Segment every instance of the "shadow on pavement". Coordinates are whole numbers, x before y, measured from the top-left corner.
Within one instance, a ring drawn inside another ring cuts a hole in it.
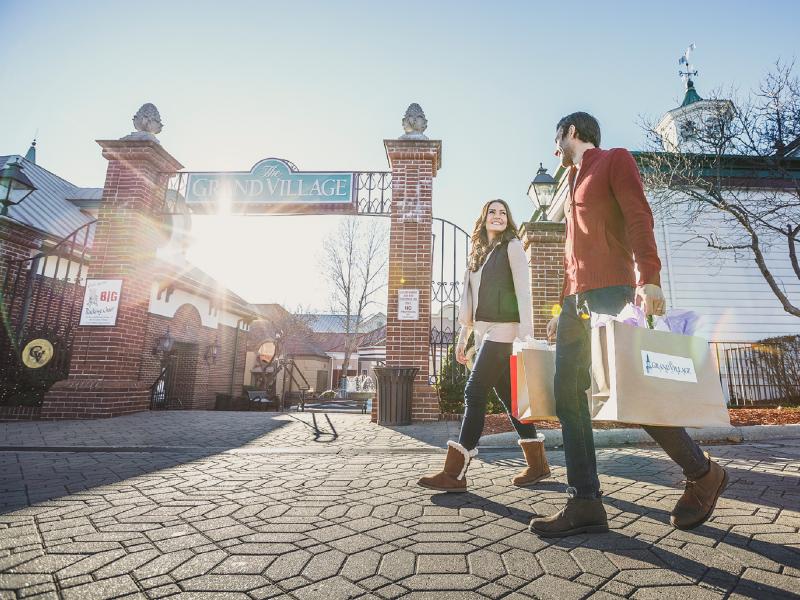
[[[780,565],[800,567],[800,551],[778,544],[751,539],[745,536],[704,524],[691,532],[681,532],[673,529],[679,536],[697,536],[695,546],[703,546],[703,537],[713,542],[708,551],[724,554],[725,558],[693,556],[685,549],[670,550],[663,545],[637,539],[613,529],[607,534],[587,535],[543,540],[558,548],[568,551],[577,547],[599,550],[641,565],[628,567],[630,569],[647,569],[652,567],[667,570],[685,576],[687,586],[702,581],[726,596],[734,591],[738,596],[760,600],[767,598],[798,598],[797,594],[761,581],[743,578],[743,573],[738,574],[713,565],[717,562],[737,563],[737,553],[750,552],[761,555]],[[537,513],[498,503],[470,492],[462,493],[434,493],[430,499],[434,505],[455,510],[470,508],[480,509],[511,520],[527,527],[530,520]],[[669,527],[669,513],[664,510],[606,496],[606,504],[623,512],[649,518]],[[749,565],[740,560],[741,570],[764,565]],[[538,486],[538,489],[564,486],[554,482],[548,486]]]
[[[73,444],[52,443],[44,445],[18,444],[12,446],[6,440],[0,439],[0,516],[45,501],[58,499],[95,488],[119,483],[131,478],[153,473],[206,458],[239,448],[265,435],[273,433],[290,424],[291,420],[268,419],[263,430],[253,426],[248,430],[239,429],[232,435],[205,439],[198,432],[196,445],[188,445],[191,435],[171,444],[169,439],[157,440],[159,445],[88,445],[86,439],[76,438]],[[101,423],[124,426],[125,422],[110,419]],[[216,445],[204,447],[199,445],[210,442]],[[87,423],[75,422],[78,428]],[[122,443],[129,440],[121,438]]]
[[[290,414],[285,415],[292,419],[310,428],[313,432],[313,441],[320,443],[329,443],[338,439],[339,435],[329,417],[327,413],[322,413],[329,426],[330,431],[326,431],[320,427],[317,421],[316,412],[311,412],[312,422],[311,424]],[[319,439],[324,437],[327,439]]]
[[[436,506],[458,509],[467,508],[473,508],[483,510],[514,521],[527,526],[530,520],[536,514],[531,512],[522,510],[515,507],[505,505],[470,492],[458,493],[448,493],[432,492],[431,501]]]
[[[718,446],[719,454],[715,454],[713,446],[711,453],[712,459],[719,461],[729,473],[730,481],[723,498],[743,501],[759,506],[800,511],[800,471],[770,472],[737,467],[737,462],[774,462],[777,457],[787,464],[796,464],[797,460],[792,454],[781,450],[782,446],[776,443],[768,446],[747,444],[747,456],[739,456],[736,452],[738,445]],[[618,477],[638,482],[656,484],[683,492],[683,474],[678,466],[656,446],[644,448],[630,447],[602,450],[598,455],[598,470],[603,491],[611,494],[620,487],[613,480],[609,481],[606,477]],[[522,457],[486,452],[479,455],[480,460],[488,465],[512,466],[523,465]],[[552,466],[565,467],[563,451],[557,452],[548,451],[548,460]],[[658,451],[658,456],[652,453]]]

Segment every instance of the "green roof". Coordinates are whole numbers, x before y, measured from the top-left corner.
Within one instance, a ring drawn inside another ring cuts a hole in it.
[[[36,140],[34,139],[31,144],[25,156],[25,159],[32,163],[36,164]]]
[[[690,78],[687,82],[687,88],[684,99],[680,107],[685,107],[698,101],[703,100],[702,99],[697,92],[694,87],[693,81]]]

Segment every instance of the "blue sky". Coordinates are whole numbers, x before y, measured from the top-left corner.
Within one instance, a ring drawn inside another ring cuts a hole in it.
[[[540,160],[553,171],[552,141],[554,124],[564,113],[586,109],[601,119],[604,147],[641,145],[638,115],[658,116],[683,97],[676,61],[690,41],[696,43],[697,86],[700,94],[721,86],[753,87],[776,59],[796,56],[800,2],[741,2],[549,2],[200,2],[36,2],[0,0],[3,58],[0,68],[0,154],[23,153],[38,129],[40,164],[78,185],[102,186],[106,167],[94,139],[121,137],[132,130],[130,118],[143,101],[156,103],[166,127],[160,136],[163,146],[190,170],[244,170],[266,156],[283,157],[308,170],[386,170],[382,139],[402,134],[400,120],[409,102],[420,102],[429,120],[428,136],[443,140],[443,166],[434,186],[434,213],[469,229],[482,202],[492,197],[507,198],[519,223],[533,211],[525,192]],[[330,217],[299,220],[256,218],[226,224],[231,231],[223,235],[219,223],[195,223],[200,249],[192,258],[250,300],[325,305],[323,287],[263,285],[252,281],[252,268],[231,267],[245,257],[269,257],[275,247],[291,246],[309,279],[315,277],[318,249],[313,240],[327,234],[334,224]],[[289,271],[261,265],[259,280],[283,281]]]

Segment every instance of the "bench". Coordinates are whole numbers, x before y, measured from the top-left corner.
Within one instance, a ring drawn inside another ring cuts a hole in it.
[[[329,390],[320,394],[314,402],[321,405],[328,404],[334,405],[338,408],[349,408],[349,405],[360,410],[362,414],[366,414],[369,398],[364,397],[357,392],[348,392],[341,390]]]
[[[268,406],[276,411],[278,407],[278,404],[276,400],[269,399],[265,391],[261,390],[252,391],[248,390],[247,392],[248,398],[251,403],[258,403],[262,406],[258,407],[262,410]]]

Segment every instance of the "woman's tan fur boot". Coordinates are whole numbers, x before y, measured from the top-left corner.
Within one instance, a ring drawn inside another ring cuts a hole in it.
[[[478,452],[477,448],[468,452],[459,442],[447,441],[448,450],[443,470],[437,474],[423,477],[417,482],[419,486],[439,491],[450,492],[465,492],[467,488],[466,472],[470,461]]]
[[[521,487],[531,486],[540,481],[550,476],[550,471],[545,454],[544,443],[544,435],[538,434],[536,439],[519,439],[518,443],[522,450],[527,464],[525,468],[512,479],[512,484]]]

